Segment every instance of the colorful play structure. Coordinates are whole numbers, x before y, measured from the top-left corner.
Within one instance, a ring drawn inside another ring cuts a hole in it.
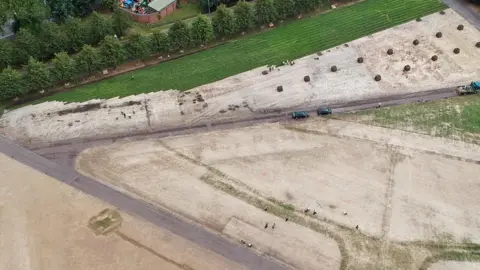
[[[120,6],[133,12],[141,14],[145,14],[148,13],[148,5],[153,1],[151,0],[122,0]]]

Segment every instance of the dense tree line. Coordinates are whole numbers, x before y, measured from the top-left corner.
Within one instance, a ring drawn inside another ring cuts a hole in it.
[[[197,16],[190,25],[183,21],[177,21],[169,28],[168,33],[156,31],[151,35],[134,35],[125,43],[120,42],[114,35],[122,35],[128,26],[119,14],[110,19],[94,12],[91,19],[87,22],[69,17],[63,25],[59,26],[53,22],[45,21],[40,24],[39,32],[34,34],[27,29],[21,28],[15,41],[0,41],[0,51],[8,53],[0,53],[0,66],[3,70],[0,74],[0,99],[11,99],[30,92],[46,90],[56,84],[74,81],[107,68],[115,68],[128,59],[144,60],[153,54],[167,54],[180,51],[195,46],[204,46],[216,38],[228,37],[253,28],[257,26],[264,26],[314,9],[321,5],[321,0],[258,0],[253,4],[241,0],[232,10],[221,4],[211,19],[204,15]],[[20,63],[26,63],[25,74],[21,73],[9,66]],[[54,57],[51,65],[46,65],[38,60]],[[68,52],[78,52],[73,57]],[[14,59],[7,56],[14,55]],[[84,27],[89,27],[88,32]]]

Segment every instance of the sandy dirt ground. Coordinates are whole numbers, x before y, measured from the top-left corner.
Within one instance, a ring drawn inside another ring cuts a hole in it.
[[[232,237],[239,241],[243,240],[252,244],[259,252],[275,257],[284,262],[300,269],[335,269],[339,267],[340,255],[336,242],[325,236],[291,222],[287,222],[272,215],[226,193],[213,187],[201,180],[205,177],[213,178],[218,176],[208,174],[208,169],[184,159],[162,146],[161,142],[152,140],[138,142],[120,143],[109,146],[87,149],[77,158],[77,170],[94,178],[99,179],[152,203],[166,208],[201,223],[210,228]],[[310,248],[292,252],[294,246],[302,246]],[[266,223],[270,224],[269,228],[264,227]],[[270,228],[276,222],[275,229]],[[288,236],[284,236],[288,230]],[[258,237],[252,237],[253,233]]]
[[[88,269],[162,269],[169,270],[192,269],[245,269],[240,266],[179,237],[125,213],[117,211],[110,206],[78,191],[7,157],[0,153],[0,178],[2,182],[0,189],[0,263],[2,269],[47,269],[52,270],[77,269],[81,270]],[[109,209],[120,217],[108,234],[96,234],[99,227],[90,227],[90,219],[97,216],[103,209]]]
[[[172,90],[117,99],[89,101],[89,105],[74,103],[49,102],[33,106],[28,106],[4,114],[0,122],[5,134],[24,142],[44,142],[83,137],[89,137],[172,127],[182,125],[203,124],[224,119],[239,119],[258,114],[338,103],[397,94],[402,94],[449,87],[467,83],[480,76],[480,49],[473,47],[480,38],[480,33],[453,10],[446,10],[446,15],[434,14],[424,17],[421,22],[413,21],[354,41],[345,46],[334,48],[296,60],[294,66],[286,65],[265,75],[260,74],[267,68],[262,67],[184,92]],[[376,83],[372,78],[379,73],[383,77],[382,81]],[[366,60],[363,64],[356,63],[356,59],[361,56]],[[276,90],[277,85],[282,85],[285,90],[279,94]],[[336,65],[339,70],[334,73],[330,72],[331,65]],[[303,81],[305,74],[312,78],[308,84]],[[403,72],[403,67],[408,64],[412,69],[408,72]],[[460,24],[466,25],[462,32],[455,28]],[[394,54],[388,56],[386,52],[390,48],[394,48]],[[444,34],[442,38],[436,38],[435,33],[440,31]],[[457,46],[462,52],[457,55],[452,52]],[[437,55],[439,60],[434,62],[429,59],[433,55]],[[415,47],[412,43],[415,38],[421,43]],[[127,117],[122,116],[121,112],[125,112]]]
[[[401,131],[335,120],[316,119],[287,125],[273,124],[152,140],[117,143],[85,150],[77,158],[77,169],[90,176],[200,222],[231,237],[252,242],[260,251],[301,269],[318,269],[315,265],[333,265],[338,262],[338,252],[331,240],[322,234],[282,220],[286,215],[273,216],[256,205],[257,200],[274,201],[299,215],[301,224],[306,219],[309,227],[314,221],[328,230],[339,246],[347,249],[353,261],[365,266],[352,266],[348,269],[416,269],[430,253],[414,245],[423,241],[449,243],[480,242],[480,224],[479,199],[475,192],[480,185],[480,179],[473,177],[480,172],[480,146],[457,142]],[[311,247],[298,251],[300,246]],[[343,240],[334,237],[337,232]],[[277,225],[272,231],[272,223]],[[269,227],[263,228],[268,221]]]
[[[466,262],[446,261],[442,261],[434,264],[429,268],[427,269],[432,270],[475,270],[480,269],[480,263],[476,262]]]

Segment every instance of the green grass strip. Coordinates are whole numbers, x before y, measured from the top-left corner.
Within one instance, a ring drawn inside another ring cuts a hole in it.
[[[353,40],[446,8],[440,0],[367,0],[357,4],[332,11],[325,14],[294,22],[281,26],[274,30],[239,39],[228,44],[182,58],[102,81],[98,83],[80,87],[68,92],[59,93],[41,100],[39,102],[50,100],[73,102],[84,101],[96,98],[111,98],[171,89],[185,90],[222,79],[263,65],[280,63],[285,60],[291,60],[345,43]],[[131,80],[132,75],[136,78]]]

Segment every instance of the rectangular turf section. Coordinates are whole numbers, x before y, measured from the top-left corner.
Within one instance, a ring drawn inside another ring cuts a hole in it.
[[[78,88],[51,96],[37,102],[52,100],[72,102],[84,101],[96,98],[105,98],[120,97],[169,89],[186,90],[198,86],[209,83],[268,64],[277,64],[286,60],[291,60],[345,43],[350,41],[409,21],[447,8],[441,0],[366,0],[366,1],[320,15],[286,24],[270,31],[235,40],[225,45],[130,73]]]

